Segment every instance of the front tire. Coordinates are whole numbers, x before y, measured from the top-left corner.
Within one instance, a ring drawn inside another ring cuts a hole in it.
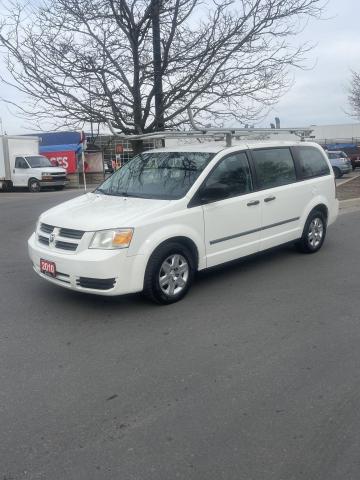
[[[194,278],[195,272],[195,265],[194,258],[190,250],[185,246],[180,243],[174,242],[168,242],[157,248],[150,258],[146,269],[143,292],[146,297],[155,302],[164,305],[174,303],[182,299],[187,293],[190,288]]]
[[[40,192],[41,188],[39,181],[36,179],[30,179],[28,184],[28,188],[30,192],[35,193]]]
[[[327,225],[326,218],[322,211],[318,210],[313,210],[315,211],[311,212],[306,222],[301,239],[296,244],[299,251],[303,253],[315,253],[320,250],[324,242],[326,234],[327,229]]]

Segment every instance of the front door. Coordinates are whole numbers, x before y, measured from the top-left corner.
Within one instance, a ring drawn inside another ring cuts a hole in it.
[[[261,207],[259,192],[254,192],[252,177],[246,152],[236,152],[230,154],[220,161],[209,175],[201,189],[201,196],[203,205],[207,266],[209,267],[257,252],[260,244],[261,218]]]
[[[28,177],[29,177],[28,173],[29,167],[27,163],[23,157],[16,157],[14,166],[12,174],[12,177],[13,185],[17,187],[26,186],[27,186],[28,182]]]

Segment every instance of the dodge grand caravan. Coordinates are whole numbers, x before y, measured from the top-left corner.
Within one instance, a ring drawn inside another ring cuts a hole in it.
[[[59,205],[42,214],[28,243],[30,257],[35,271],[43,278],[57,285],[77,291],[103,295],[117,295],[143,291],[149,298],[159,303],[167,304],[180,300],[189,290],[196,272],[285,243],[294,242],[301,251],[310,254],[318,251],[323,244],[328,226],[335,221],[338,211],[334,178],[330,162],[322,148],[315,144],[302,142],[257,142],[228,147],[216,144],[168,148],[149,151],[136,156],[92,192]]]

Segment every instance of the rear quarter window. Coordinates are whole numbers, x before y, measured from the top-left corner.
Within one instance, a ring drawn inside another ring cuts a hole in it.
[[[297,147],[296,150],[298,162],[299,164],[300,176],[302,179],[306,179],[321,176],[330,174],[330,170],[327,162],[322,153],[318,149],[311,147]]]

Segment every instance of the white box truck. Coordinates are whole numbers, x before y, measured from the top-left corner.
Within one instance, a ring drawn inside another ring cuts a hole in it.
[[[66,170],[60,167],[54,167],[47,158],[39,154],[39,138],[28,136],[14,136],[2,135],[0,138],[0,189],[5,190],[10,190],[14,187],[26,187],[32,192],[36,192],[40,191],[42,187],[52,187],[57,190],[62,190],[67,183]]]

